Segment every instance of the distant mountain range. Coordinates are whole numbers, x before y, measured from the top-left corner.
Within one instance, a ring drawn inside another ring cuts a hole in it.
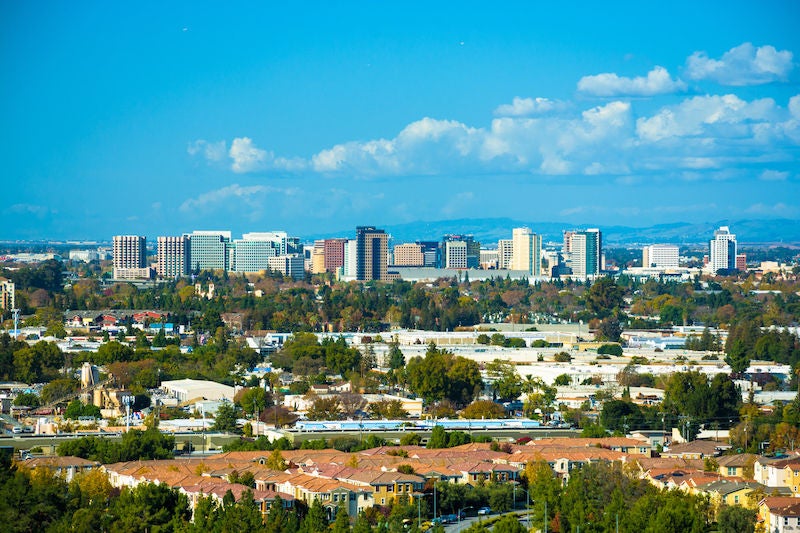
[[[440,240],[444,234],[471,234],[484,245],[505,238],[511,238],[512,228],[526,226],[543,235],[544,242],[554,241],[561,242],[563,230],[599,227],[602,232],[604,245],[626,245],[663,243],[686,244],[706,244],[713,236],[714,229],[726,224],[737,237],[738,243],[786,245],[800,246],[800,220],[779,219],[759,220],[725,220],[713,222],[695,223],[680,222],[643,227],[620,226],[576,225],[559,222],[537,222],[516,220],[508,218],[481,218],[477,219],[460,219],[436,221],[423,221],[401,224],[379,226],[390,234],[395,242],[412,242],[418,240]],[[354,228],[341,232],[308,236],[309,240],[354,235]]]

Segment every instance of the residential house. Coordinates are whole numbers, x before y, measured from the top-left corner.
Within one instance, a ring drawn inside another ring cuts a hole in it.
[[[714,457],[720,454],[721,448],[717,442],[702,440],[697,440],[671,446],[660,454],[662,457],[673,458],[696,459],[703,459],[707,457]]]
[[[718,472],[722,475],[728,477],[734,477],[746,479],[751,479],[753,476],[754,465],[757,458],[755,454],[742,453],[744,454],[723,455],[715,459],[718,465]]]
[[[800,530],[800,499],[791,497],[771,496],[763,499],[759,504],[758,509],[758,522],[762,525],[763,529],[766,533],[795,533]]]
[[[49,456],[47,457],[36,457],[17,462],[18,466],[30,469],[42,468],[50,471],[57,476],[64,478],[68,483],[77,475],[85,473],[98,468],[102,465],[99,462],[71,456]]]

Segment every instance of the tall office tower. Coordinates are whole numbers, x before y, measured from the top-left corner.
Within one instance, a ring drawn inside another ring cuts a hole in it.
[[[276,256],[285,255],[289,253],[299,253],[295,246],[294,247],[295,239],[299,244],[299,239],[293,237],[293,249],[289,251],[289,243],[290,239],[285,231],[271,231],[269,232],[252,232],[243,234],[242,240],[251,241],[267,242],[272,243]]]
[[[279,256],[278,251],[281,246],[281,242],[273,240],[264,234],[256,233],[245,234],[243,239],[235,239],[229,246],[229,254],[228,269],[231,271],[244,273],[265,271],[269,269],[269,259],[273,257]]]
[[[567,258],[571,252],[571,245],[570,243],[572,236],[576,231],[563,231],[563,240],[562,255]]]
[[[455,269],[476,269],[480,267],[480,242],[474,240],[473,235],[445,235],[442,243],[443,257],[443,267]]]
[[[498,242],[498,269],[512,269],[513,251],[513,239],[500,239]]]
[[[363,281],[380,280],[384,281],[388,279],[388,236],[384,230],[369,226],[358,226],[356,230],[356,280]]]
[[[512,232],[512,270],[525,271],[532,275],[537,276],[541,276],[541,236],[534,233],[528,228],[525,227],[521,228],[514,228]]]
[[[146,238],[143,236],[113,236],[113,279],[150,279],[152,276],[152,270],[146,265]]]
[[[157,240],[157,274],[162,278],[172,279],[188,275],[189,273],[189,238],[186,236],[159,236]]]
[[[444,246],[444,268],[449,269],[467,269],[467,245],[466,241],[456,240],[445,241]]]
[[[591,228],[586,230],[571,232],[568,245],[570,250],[572,275],[579,277],[586,277],[596,275],[600,273],[602,266],[602,239],[600,230],[595,228]]]
[[[735,234],[732,234],[728,226],[722,226],[714,232],[714,239],[710,241],[710,257],[708,267],[714,275],[721,270],[736,270],[737,243]]]
[[[342,238],[324,239],[324,270],[328,272],[335,272],[336,270],[344,265],[344,251],[347,239]]]
[[[315,240],[313,248],[311,249],[310,260],[310,267],[309,269],[312,274],[321,274],[326,272],[325,265],[325,255],[324,240]]]
[[[15,301],[15,285],[13,281],[5,278],[0,278],[0,307],[5,311],[9,311],[16,308]]]
[[[679,267],[679,250],[678,246],[672,245],[650,245],[643,248],[643,256],[642,267],[647,268],[676,269]]]
[[[348,239],[344,246],[344,258],[340,279],[352,280],[356,279],[358,258],[357,255],[357,240],[353,239]]]
[[[187,235],[190,242],[189,248],[190,264],[190,271],[215,270],[229,270],[229,266],[232,259],[231,235],[231,231],[195,231]]]
[[[428,267],[440,268],[442,266],[441,255],[442,251],[440,242],[436,241],[415,241],[421,248],[423,255],[423,266]]]
[[[113,236],[113,268],[144,268],[146,265],[146,238],[143,236]]]
[[[425,258],[421,244],[412,243],[398,244],[394,248],[394,259],[392,264],[396,266],[400,266],[421,267],[425,265]]]

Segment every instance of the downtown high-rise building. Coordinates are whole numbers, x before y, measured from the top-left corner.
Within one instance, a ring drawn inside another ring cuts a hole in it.
[[[525,271],[534,276],[541,276],[541,261],[542,245],[541,236],[535,233],[527,227],[521,228],[514,228],[512,232],[512,259],[511,270]]]
[[[384,281],[388,279],[388,235],[384,230],[369,226],[358,226],[356,230],[356,280],[363,281],[379,280]]]
[[[708,267],[711,272],[715,274],[722,270],[736,270],[737,244],[736,235],[731,233],[728,226],[722,226],[714,231],[714,237],[709,244],[709,260]]]
[[[146,266],[146,237],[142,236],[128,235],[118,235],[113,237],[113,268],[142,268]]]
[[[585,278],[599,274],[602,268],[602,239],[600,230],[595,228],[569,232],[568,245],[572,275],[576,277]]]
[[[508,270],[512,268],[513,252],[513,239],[500,239],[498,242],[498,248],[497,252],[498,258],[498,269]]]
[[[416,243],[405,243],[394,246],[393,251],[393,259],[392,264],[396,266],[421,267],[425,265],[425,259],[423,249],[421,245]]]
[[[677,269],[679,266],[679,250],[678,246],[661,244],[662,245],[651,245],[643,247],[643,255],[642,266],[645,268],[670,269]]]
[[[150,279],[152,274],[151,269],[147,267],[146,237],[133,235],[118,235],[113,237],[113,279]]]
[[[203,270],[229,270],[231,246],[231,231],[195,231],[187,235],[190,243],[189,249],[190,265],[189,267],[191,272],[199,272]]]
[[[172,279],[188,275],[190,271],[189,242],[189,237],[185,236],[159,236],[157,239],[157,273],[159,277],[167,279]]]
[[[480,242],[474,240],[473,235],[447,235],[443,238],[442,245],[442,258],[443,268],[452,269],[476,269],[480,267]]]
[[[329,239],[325,239],[323,243],[324,261],[324,271],[329,272],[335,272],[344,265],[345,246],[347,242],[347,239],[341,238],[333,238]]]

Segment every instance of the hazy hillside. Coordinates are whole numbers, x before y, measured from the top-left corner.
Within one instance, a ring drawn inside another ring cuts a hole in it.
[[[800,220],[773,219],[769,220],[726,220],[703,223],[677,223],[657,225],[648,227],[616,226],[599,226],[603,234],[604,243],[608,245],[619,244],[665,243],[695,244],[704,243],[712,238],[714,229],[722,225],[729,225],[740,243],[767,243],[800,244]],[[545,241],[561,241],[562,230],[599,227],[595,224],[574,225],[558,222],[540,222],[516,220],[508,218],[483,218],[479,219],[460,219],[436,221],[423,221],[394,225],[380,226],[392,235],[394,242],[408,242],[418,240],[439,240],[444,234],[471,234],[482,243],[491,243],[503,238],[510,238],[512,228],[526,226],[543,235]],[[355,228],[334,233],[309,236],[308,240],[338,236],[354,237]]]

